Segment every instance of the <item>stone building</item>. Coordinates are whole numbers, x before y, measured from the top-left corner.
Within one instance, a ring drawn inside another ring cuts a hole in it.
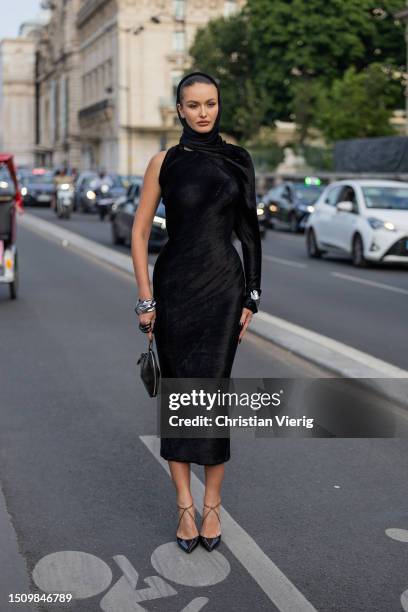
[[[79,10],[80,0],[56,0],[51,4],[45,5],[52,10],[50,20],[44,28],[37,45],[36,80],[36,96],[37,116],[35,148],[37,162],[49,166],[61,166],[67,164],[73,167],[79,167],[81,163],[81,148],[78,115],[81,98],[81,79],[80,56],[76,17]]]
[[[35,95],[34,67],[35,63],[35,39],[20,37],[0,40],[0,151],[14,153],[17,165],[30,165],[34,162],[33,153],[35,126],[35,107],[34,103]]]
[[[81,167],[102,167],[125,174],[143,174],[150,156],[176,142],[181,132],[175,109],[174,95],[177,83],[188,65],[187,51],[193,41],[197,28],[204,25],[212,18],[233,13],[244,4],[244,0],[208,0],[204,2],[197,0],[82,0],[76,21],[81,59],[81,99],[79,113],[79,123],[81,138]]]

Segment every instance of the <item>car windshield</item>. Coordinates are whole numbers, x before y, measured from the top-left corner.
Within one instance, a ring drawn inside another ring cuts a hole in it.
[[[296,197],[304,203],[307,204],[312,204],[317,201],[323,190],[325,186],[319,185],[308,185],[303,183],[299,183],[294,185],[295,189]]]
[[[363,186],[362,189],[366,206],[367,208],[404,210],[408,210],[408,187],[398,186],[393,187],[379,186]]]
[[[34,174],[30,174],[32,175],[22,177],[22,182],[28,183],[31,184],[36,184],[53,183],[54,181],[54,176],[52,172],[43,172],[45,173]]]

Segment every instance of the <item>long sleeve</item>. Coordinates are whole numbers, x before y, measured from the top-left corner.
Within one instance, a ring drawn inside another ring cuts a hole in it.
[[[242,194],[236,212],[234,230],[242,246],[242,250],[246,285],[245,300],[243,306],[257,312],[256,305],[250,297],[250,291],[256,289],[261,296],[262,247],[257,211],[255,177],[255,172],[251,156],[245,149],[241,149],[244,155],[246,175],[246,179],[243,185]]]

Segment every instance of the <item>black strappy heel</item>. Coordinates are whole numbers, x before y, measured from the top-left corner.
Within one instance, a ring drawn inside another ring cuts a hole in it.
[[[199,541],[199,536],[189,539],[185,539],[180,537],[176,534],[177,544],[181,547],[184,552],[189,553],[196,547]],[[178,508],[183,510],[179,519],[176,531],[177,532],[182,518],[186,510],[195,521],[195,517],[189,512],[189,508],[194,507],[194,502],[190,506],[184,507],[177,505]]]
[[[214,537],[205,537],[200,534],[199,536],[201,544],[210,552],[216,548],[220,544],[221,540],[221,533]],[[221,526],[221,522],[219,514],[215,509],[221,504],[221,500],[219,503],[214,506],[210,506],[205,504],[203,506],[211,509],[203,516],[201,528],[202,528],[204,522],[207,517],[212,510],[216,515]]]

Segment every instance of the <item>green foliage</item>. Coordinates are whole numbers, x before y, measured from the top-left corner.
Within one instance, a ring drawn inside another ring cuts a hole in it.
[[[405,6],[404,0],[379,0],[377,5],[370,0],[248,0],[241,13],[228,18],[215,19],[198,32],[190,52],[193,62],[193,68],[208,71],[221,80],[223,104],[222,129],[241,140],[254,135],[261,125],[271,125],[278,119],[286,121],[295,119],[299,125],[299,139],[302,144],[307,137],[310,127],[316,124],[317,101],[322,97],[339,102],[333,89],[352,66],[355,78],[372,64],[380,63],[389,70],[401,70],[405,63],[404,24],[393,19],[393,13]],[[404,107],[403,85],[389,82],[385,85],[390,86],[391,96],[375,87],[375,93],[384,117],[389,116],[388,109]],[[384,133],[384,119],[375,115],[366,122],[363,132],[377,131],[369,125],[383,125],[380,131]],[[353,124],[347,132],[358,128],[358,122],[350,118]],[[343,110],[335,106],[333,113]],[[366,111],[361,107],[359,117]]]
[[[248,26],[247,19],[240,13],[229,18],[220,18],[209,22],[207,26],[198,30],[193,44],[190,51],[193,61],[192,69],[208,72],[222,82],[222,120],[221,129],[239,139],[244,139],[257,132],[264,118],[266,102],[262,93],[256,89],[252,74],[253,58],[250,47]]]
[[[315,122],[329,141],[357,137],[368,137],[383,136],[395,134],[395,130],[389,123],[392,112],[392,103],[394,99],[394,88],[398,87],[391,79],[381,64],[375,63],[358,73],[353,66],[346,71],[343,77],[334,81],[330,90],[326,92],[322,92],[318,104]]]

